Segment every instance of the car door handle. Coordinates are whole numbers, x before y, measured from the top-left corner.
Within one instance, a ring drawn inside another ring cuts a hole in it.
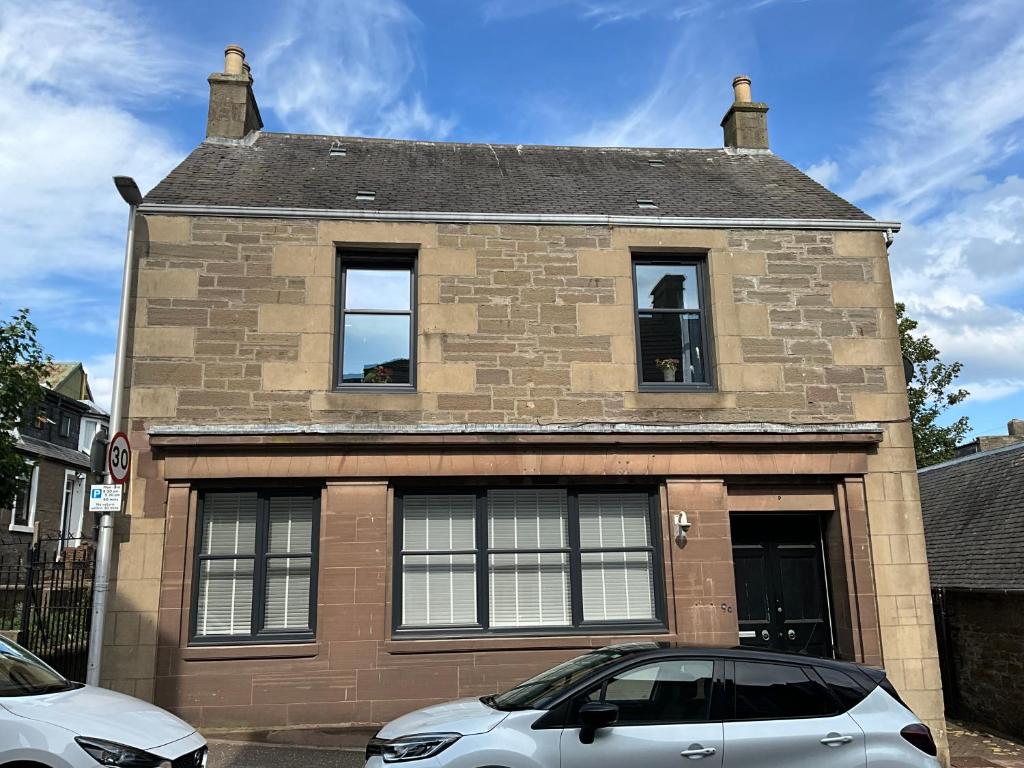
[[[680,753],[681,756],[693,760],[714,755],[717,750],[713,747],[704,748],[698,744],[695,744]]]
[[[820,743],[826,746],[834,747],[843,745],[849,743],[853,740],[853,737],[848,735],[830,734],[826,737],[821,739]]]

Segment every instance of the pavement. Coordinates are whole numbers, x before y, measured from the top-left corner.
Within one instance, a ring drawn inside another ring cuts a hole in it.
[[[1024,744],[997,737],[975,727],[948,720],[947,731],[950,747],[951,760],[953,768],[1024,768]]]
[[[362,768],[364,761],[363,746],[371,732],[333,732],[327,729],[306,731],[299,730],[271,732],[255,735],[260,741],[247,741],[239,739],[235,734],[224,734],[222,738],[211,738],[209,768]],[[950,721],[947,726],[952,764],[952,768],[1024,768],[1024,744],[997,737],[977,728]]]

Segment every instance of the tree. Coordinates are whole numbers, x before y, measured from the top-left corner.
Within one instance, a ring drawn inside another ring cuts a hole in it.
[[[24,456],[15,450],[16,441],[14,431],[22,427],[28,419],[34,418],[36,407],[43,402],[45,395],[41,382],[48,371],[52,361],[43,351],[36,338],[37,328],[28,320],[28,309],[21,309],[7,322],[0,322],[0,509],[11,509],[17,493],[24,485],[30,475],[31,465]]]
[[[939,358],[940,352],[926,335],[913,335],[919,323],[906,315],[905,304],[897,303],[896,310],[902,353],[913,365],[914,373],[907,386],[917,466],[924,467],[953,458],[955,448],[970,430],[968,417],[964,416],[945,427],[937,423],[939,416],[949,408],[963,402],[970,393],[962,388],[951,390],[963,367],[961,362],[943,363]]]

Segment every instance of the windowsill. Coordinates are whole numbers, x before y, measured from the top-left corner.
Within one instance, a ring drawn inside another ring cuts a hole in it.
[[[335,394],[353,393],[362,394],[369,394],[373,393],[388,394],[416,394],[416,390],[415,385],[409,384],[350,384],[335,386],[331,391]]]
[[[21,525],[10,524],[8,530],[12,532],[23,533],[34,533],[34,526],[32,525],[23,526]]]
[[[583,627],[571,633],[555,635],[487,634],[452,636],[432,636],[421,634],[414,634],[404,637],[399,633],[384,642],[384,651],[393,654],[438,653],[474,651],[503,651],[580,649],[587,650],[608,645],[613,638],[629,637],[630,641],[665,640],[675,637],[666,627],[620,628],[595,627]]]
[[[181,658],[188,661],[215,660],[252,660],[282,658],[313,658],[320,654],[320,644],[314,641],[310,642],[267,644],[211,645],[192,645],[181,649]]]

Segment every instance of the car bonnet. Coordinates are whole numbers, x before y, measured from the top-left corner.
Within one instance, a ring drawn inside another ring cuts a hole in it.
[[[187,736],[196,731],[190,725],[158,707],[128,696],[103,689],[86,686],[75,690],[36,696],[6,697],[0,698],[0,706],[14,715],[60,727],[77,735],[106,740],[149,751]]]
[[[416,710],[400,717],[387,724],[377,735],[381,738],[388,739],[415,734],[445,732],[466,735],[484,733],[492,729],[508,716],[508,712],[499,711],[489,707],[476,698],[465,698]]]

